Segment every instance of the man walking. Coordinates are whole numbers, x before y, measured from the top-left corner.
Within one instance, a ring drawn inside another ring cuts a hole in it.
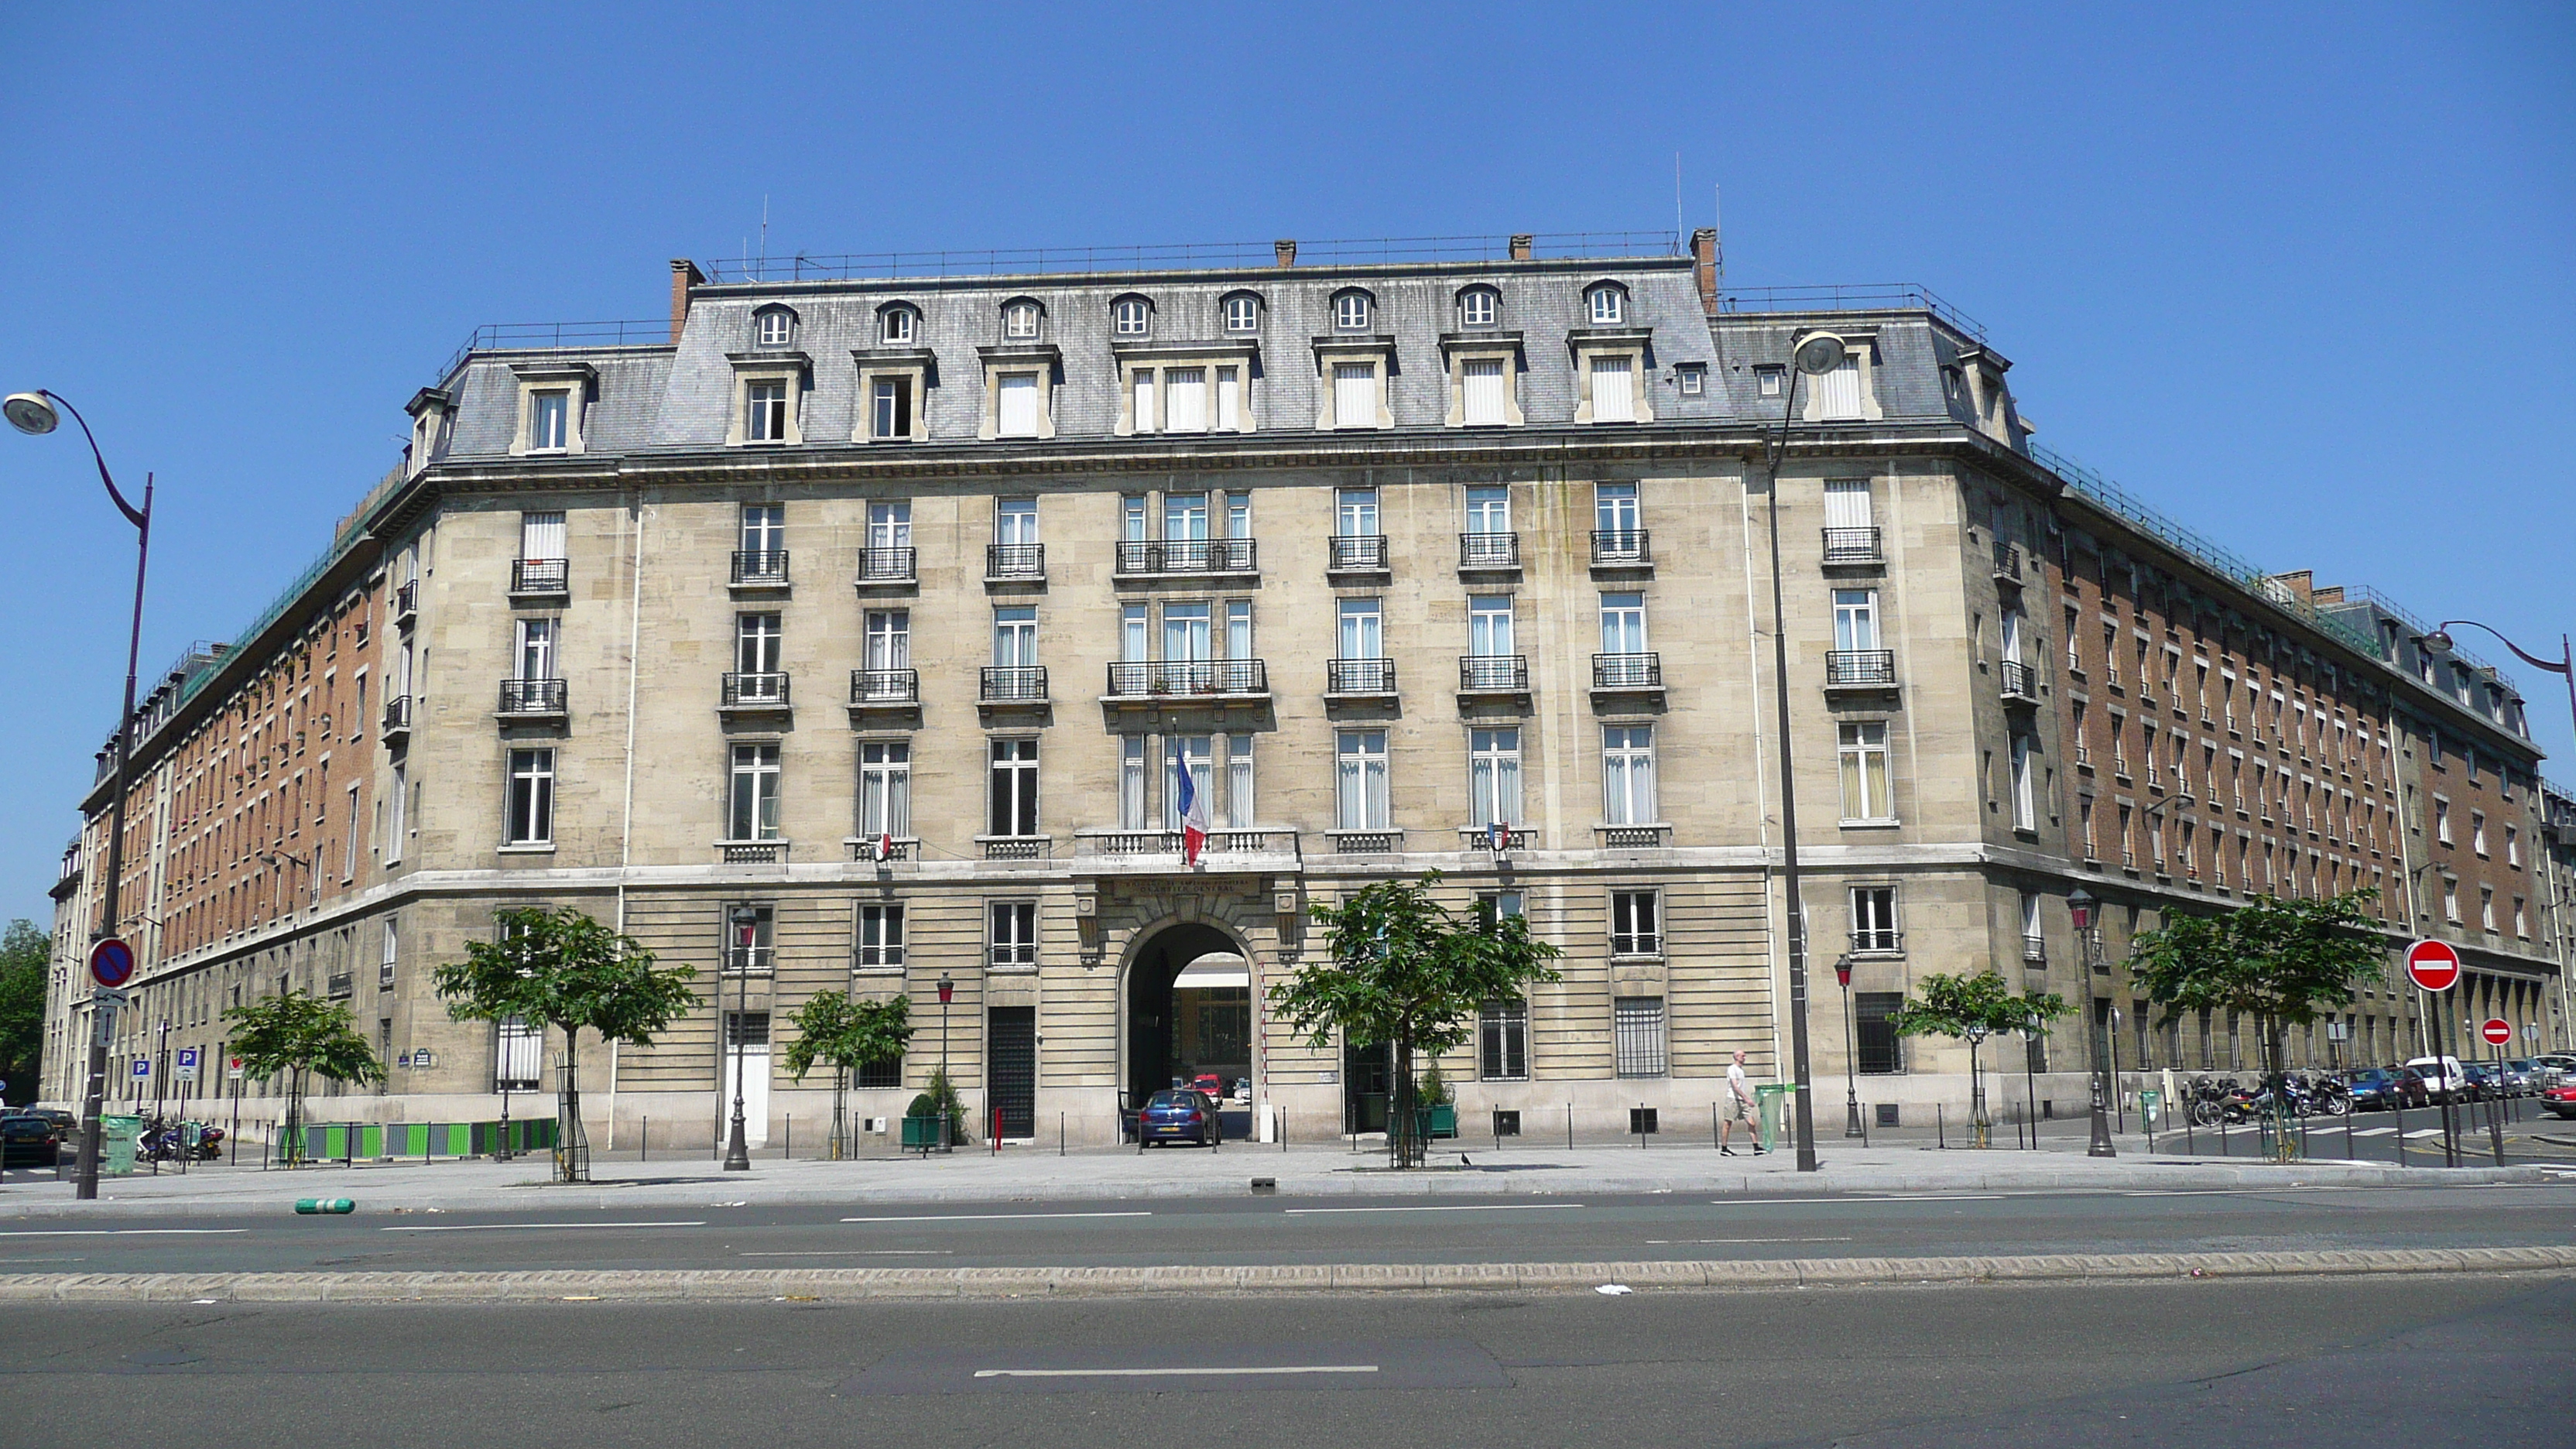
[[[1766,1151],[1760,1144],[1752,1115],[1754,1101],[1745,1070],[1746,1053],[1737,1049],[1727,1073],[1727,1096],[1726,1109],[1720,1130],[1720,1151],[1722,1155],[1735,1156],[1730,1143],[1734,1131],[1740,1123],[1745,1127],[1753,1155],[1761,1155]]]

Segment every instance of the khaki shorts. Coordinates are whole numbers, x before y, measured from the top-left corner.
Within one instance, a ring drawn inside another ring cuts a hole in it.
[[[1751,1118],[1751,1104],[1741,1096],[1736,1096],[1730,1100],[1728,1115],[1731,1120],[1749,1122]]]

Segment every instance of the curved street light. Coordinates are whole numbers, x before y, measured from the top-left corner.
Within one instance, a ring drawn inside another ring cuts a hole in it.
[[[116,486],[87,422],[71,403],[46,389],[10,394],[0,405],[0,414],[22,433],[39,436],[54,432],[66,411],[81,428],[108,496],[137,532],[138,555],[123,704],[116,738],[107,868],[98,936],[112,936],[118,932],[121,877],[123,869],[127,787],[139,658],[139,635],[147,565],[154,478],[149,472],[140,509],[131,504]],[[108,1038],[104,1031],[93,1029],[83,1096],[82,1136],[77,1161],[76,1200],[97,1199]],[[93,1015],[110,1008],[93,995]]]
[[[2452,651],[2455,642],[2449,631],[2453,625],[2465,625],[2478,628],[2490,634],[2528,665],[2549,672],[2558,674],[2567,679],[2572,728],[2576,728],[2576,644],[2572,644],[2568,635],[2562,633],[2562,659],[2553,662],[2529,653],[2499,631],[2478,621],[2462,619],[2444,621],[2423,638],[2427,645],[2447,653]]]

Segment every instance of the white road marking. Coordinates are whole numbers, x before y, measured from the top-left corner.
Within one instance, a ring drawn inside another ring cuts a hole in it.
[[[897,1223],[920,1222],[1117,1218],[1144,1217],[1154,1215],[1148,1210],[1112,1211],[961,1214],[901,1216],[850,1217],[839,1220],[844,1223]]]
[[[1307,1366],[1111,1368],[1107,1369],[980,1369],[973,1372],[976,1379],[999,1378],[1159,1377],[1327,1374],[1362,1374],[1379,1372],[1378,1365],[1311,1365]]]
[[[1849,1236],[1825,1237],[1771,1237],[1683,1240],[1647,1240],[1648,1245],[1724,1245],[1849,1242],[1854,1240]]]
[[[2353,1129],[2349,1135],[2354,1138],[2383,1136],[2392,1134],[2398,1130],[2393,1127],[2376,1127],[2364,1129]]]
[[[0,1231],[0,1237],[129,1236],[196,1235],[229,1235],[245,1233],[248,1229],[85,1229],[81,1230],[14,1230]]]
[[[1579,1209],[1587,1205],[1568,1203],[1511,1203],[1507,1204],[1453,1204],[1406,1206],[1308,1208],[1283,1210],[1286,1215],[1437,1212],[1460,1211]]]
[[[2002,1200],[2006,1194],[1887,1194],[1883,1195],[1863,1195],[1850,1200],[1867,1202],[1940,1201],[1971,1201]]]
[[[530,1230],[542,1231],[592,1229],[656,1229],[706,1226],[705,1220],[678,1221],[523,1223],[461,1225],[405,1225],[380,1227],[380,1231],[413,1233]]]
[[[753,1258],[796,1256],[906,1256],[953,1255],[955,1250],[784,1250],[780,1251],[739,1251],[738,1256]]]

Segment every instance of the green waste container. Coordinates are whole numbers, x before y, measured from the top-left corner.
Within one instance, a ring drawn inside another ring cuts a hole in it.
[[[942,1139],[942,1119],[937,1115],[907,1116],[902,1119],[902,1147],[907,1150],[929,1151],[942,1149],[948,1145]]]
[[[1423,1106],[1417,1109],[1417,1133],[1422,1140],[1453,1139],[1457,1137],[1457,1109],[1455,1103],[1442,1103]]]
[[[135,1170],[137,1138],[140,1134],[142,1119],[134,1115],[108,1115],[101,1116],[102,1138],[99,1169],[103,1176],[132,1176]]]
[[[1754,1086],[1757,1120],[1758,1142],[1766,1151],[1775,1150],[1781,1133],[1782,1117],[1789,1095],[1797,1089],[1794,1084],[1766,1084]]]

